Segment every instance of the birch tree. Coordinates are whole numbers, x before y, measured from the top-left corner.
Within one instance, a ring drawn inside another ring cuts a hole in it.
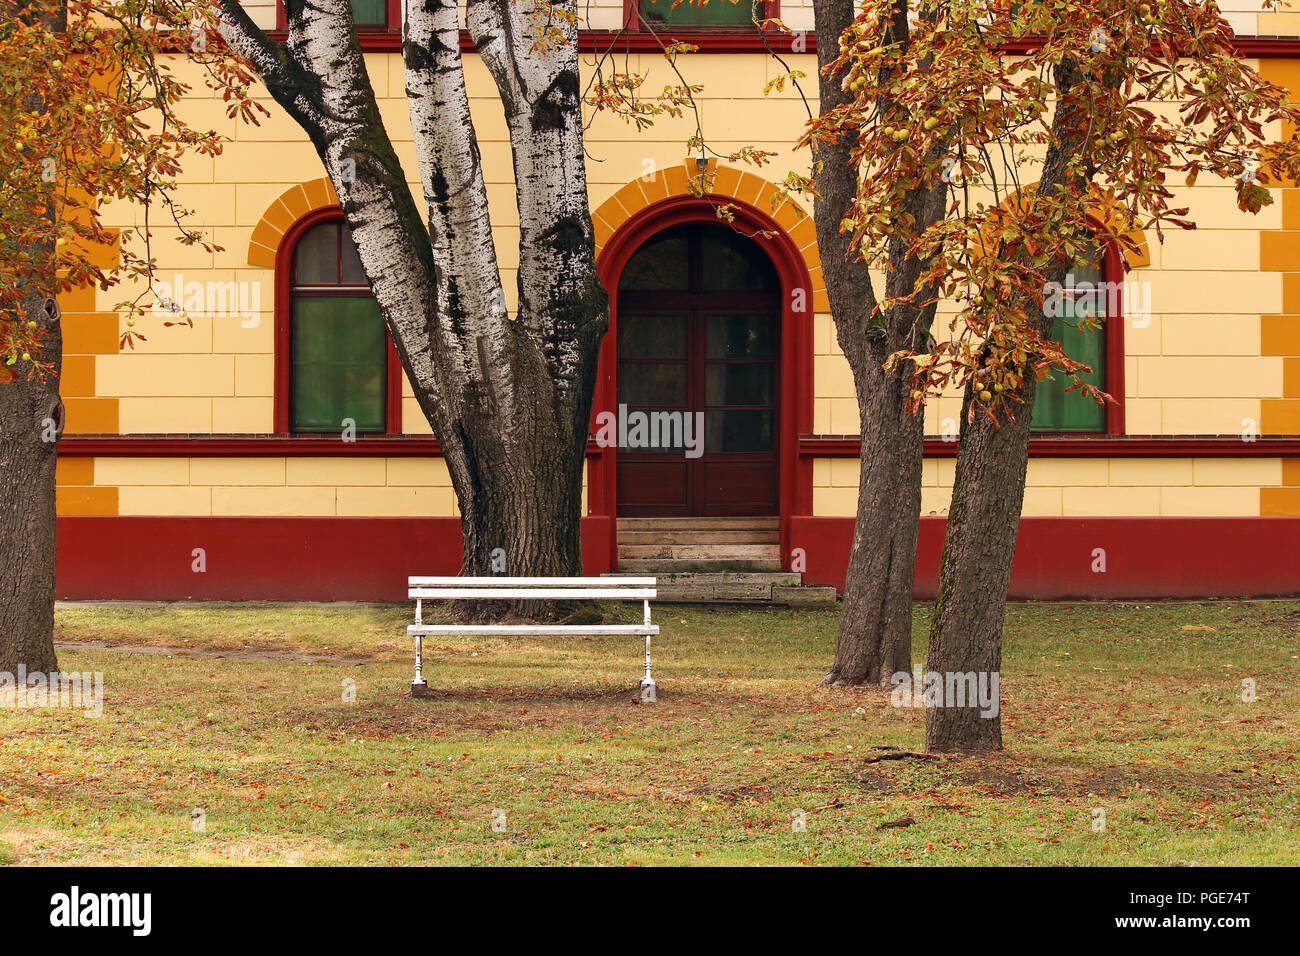
[[[465,82],[456,2],[405,3],[404,60],[407,102],[419,166],[420,203],[413,197],[378,108],[347,0],[286,0],[287,40],[275,42],[253,23],[236,0],[222,0],[223,34],[233,50],[253,66],[274,98],[310,137],[335,187],[366,273],[416,397],[440,444],[461,509],[464,575],[499,572],[501,555],[510,574],[572,575],[582,568],[579,528],[583,466],[599,344],[608,324],[608,296],[598,280],[586,185],[575,4],[540,0],[469,0],[466,13],[469,33],[496,86],[510,134],[520,226],[517,311],[507,312],[479,149]]]

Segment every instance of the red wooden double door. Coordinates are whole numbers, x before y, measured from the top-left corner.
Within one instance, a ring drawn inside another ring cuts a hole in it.
[[[727,226],[710,224],[673,227],[648,240],[630,259],[621,276],[617,296],[617,393],[619,405],[618,507],[620,516],[737,516],[777,514],[781,292],[779,278],[765,254],[752,239]]]

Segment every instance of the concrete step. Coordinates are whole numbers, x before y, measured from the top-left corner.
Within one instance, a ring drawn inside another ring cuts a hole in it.
[[[703,571],[680,573],[657,573],[658,602],[673,603],[773,603],[773,589],[799,590],[801,574],[788,572],[770,573],[748,571],[730,572]],[[618,576],[625,571],[606,576]]]
[[[780,557],[766,559],[744,559],[730,560],[700,559],[638,558],[619,559],[619,572],[631,574],[665,574],[695,572],[776,572],[781,570]]]
[[[681,544],[702,545],[742,544],[779,544],[779,530],[729,530],[725,531],[709,530],[676,530],[630,531],[620,528],[618,534],[619,545]]]
[[[783,604],[793,608],[806,607],[835,606],[837,599],[837,593],[835,587],[825,586],[783,586],[777,585],[772,588],[772,603]]]
[[[776,560],[779,564],[780,554],[778,544],[624,544],[620,541],[618,552],[620,562],[626,559],[685,559],[730,562],[737,560]]]
[[[666,517],[644,518],[620,518],[617,522],[617,527],[620,534],[626,531],[716,531],[741,530],[778,531],[779,527],[779,517]]]

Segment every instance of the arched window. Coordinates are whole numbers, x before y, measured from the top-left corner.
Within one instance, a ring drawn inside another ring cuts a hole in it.
[[[400,432],[401,371],[377,304],[374,299],[349,230],[336,209],[312,215],[285,237],[287,261],[286,303],[277,313],[278,341],[277,431],[300,434],[337,434],[349,429],[362,433],[396,434]]]
[[[1116,251],[1093,243],[1072,264],[1062,288],[1049,293],[1046,304],[1056,315],[1052,334],[1069,358],[1089,366],[1092,371],[1079,377],[1113,396],[1121,404],[1102,406],[1078,389],[1070,390],[1074,380],[1056,368],[1038,384],[1030,428],[1042,432],[1119,434],[1123,431],[1122,272]]]

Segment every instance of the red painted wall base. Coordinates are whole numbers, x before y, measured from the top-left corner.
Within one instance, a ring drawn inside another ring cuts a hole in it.
[[[1263,597],[1300,595],[1300,517],[1025,517],[1021,522],[1010,593],[1016,599]],[[807,564],[804,582],[843,588],[854,523],[851,517],[791,517],[791,548],[803,548]],[[947,519],[940,517],[922,517],[920,525],[915,592],[918,599],[934,598]],[[1105,572],[1093,571],[1097,548],[1104,551]]]
[[[405,578],[412,574],[455,574],[460,566],[460,530],[457,518],[63,517],[58,524],[58,593],[61,599],[173,600],[405,600]],[[1300,518],[1030,518],[1023,518],[1010,593],[1016,598],[1184,598],[1300,595]],[[790,520],[791,547],[804,549],[805,583],[843,586],[853,527],[852,518],[792,516]],[[916,595],[923,600],[934,596],[946,520],[927,516],[920,526]],[[582,523],[585,574],[599,574],[613,569],[611,518],[588,515]],[[1105,552],[1105,572],[1093,572],[1097,548]],[[193,571],[196,548],[203,548],[205,571]]]
[[[273,517],[63,517],[58,520],[58,597],[67,600],[406,600],[406,578],[413,574],[457,574],[461,563],[460,521],[454,517],[407,518]],[[598,574],[612,569],[609,518],[593,516],[582,520],[583,557],[586,574]],[[195,549],[203,549],[204,571],[194,571]]]

